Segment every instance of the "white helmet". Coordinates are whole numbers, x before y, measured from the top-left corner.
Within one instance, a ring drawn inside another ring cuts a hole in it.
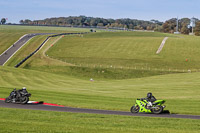
[[[26,87],[21,88],[24,90],[26,90]]]

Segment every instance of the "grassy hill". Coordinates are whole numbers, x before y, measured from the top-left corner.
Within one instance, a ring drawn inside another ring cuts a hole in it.
[[[92,33],[81,36],[77,35],[70,36],[66,36],[62,38],[52,47],[50,47],[57,38],[51,38],[41,51],[22,66],[24,68],[44,71],[49,72],[59,73],[63,75],[70,75],[76,77],[87,79],[89,78],[104,79],[125,79],[147,77],[157,75],[161,75],[175,73],[184,73],[190,71],[194,72],[199,71],[199,65],[198,51],[199,47],[198,43],[200,39],[199,37],[194,37],[179,35],[180,36],[175,35],[159,33],[155,32],[99,32],[95,33]],[[161,53],[157,55],[156,52],[165,36],[169,37]],[[22,53],[27,53],[24,51],[30,51],[29,47],[25,47]],[[15,60],[19,60],[20,55],[19,55],[12,59]],[[15,66],[11,60],[12,64],[8,63],[9,66]],[[40,44],[33,44],[32,45],[30,41],[31,46],[34,45],[38,46]]]
[[[199,38],[198,37],[178,36],[160,33],[134,32],[98,32],[81,36],[79,35],[72,35],[68,36],[51,38],[40,51],[21,66],[21,68],[25,68],[26,70],[18,69],[28,73],[33,71],[33,75],[29,77],[25,75],[24,79],[32,79],[24,85],[37,90],[40,88],[33,82],[36,77],[39,84],[44,89],[38,91],[44,93],[48,94],[56,99],[51,100],[44,95],[40,95],[37,91],[33,92],[46,101],[55,102],[66,105],[76,107],[82,107],[108,109],[119,110],[127,110],[127,107],[130,107],[134,99],[145,96],[147,92],[152,91],[162,98],[167,99],[170,104],[175,106],[179,103],[181,103],[179,108],[174,109],[173,109],[174,113],[189,113],[196,114],[196,110],[190,111],[185,109],[186,105],[182,103],[198,102],[199,89],[197,81],[199,73],[182,73],[187,71],[187,67],[197,69],[192,60],[187,62],[181,60],[181,51],[195,59],[193,60],[199,60],[199,58],[195,56],[196,52],[188,54],[190,50],[196,50],[198,46],[197,42]],[[16,54],[6,65],[9,66],[13,66],[41,44],[40,43],[45,39],[45,36],[38,36],[31,41]],[[170,36],[169,40],[167,40],[166,45],[161,53],[158,55],[154,54],[165,36]],[[185,45],[181,47],[182,49],[174,58],[170,56],[170,51],[176,50],[172,46],[180,45],[181,41],[185,41]],[[182,72],[181,69],[173,70],[170,65],[170,62],[176,68],[180,66],[184,68]],[[193,46],[189,50],[186,48],[188,43]],[[49,78],[39,78],[40,73],[45,73],[41,75]],[[165,62],[168,69],[161,68]],[[90,82],[89,78],[93,78],[96,82]],[[62,100],[66,95],[69,100]],[[189,92],[189,96],[182,96]],[[125,80],[112,80],[114,79],[127,79]],[[84,101],[81,105],[79,100]],[[165,76],[161,76],[159,75],[169,74]],[[60,84],[54,84],[54,82],[58,82]],[[198,105],[194,104],[195,109]],[[19,78],[24,76],[20,74]],[[92,104],[96,102],[100,102],[97,104]],[[117,104],[123,102],[120,106]],[[195,82],[190,83],[193,79]],[[119,47],[123,44],[123,48]],[[186,86],[188,82],[190,86]],[[89,96],[91,99],[87,100]],[[179,111],[181,107],[183,110]]]
[[[133,32],[98,32],[85,35],[72,35],[68,36],[51,38],[39,52],[24,63],[19,69],[13,67],[19,61],[28,55],[37,48],[46,36],[38,36],[32,39],[8,61],[4,67],[0,67],[0,98],[7,97],[13,88],[19,88],[26,86],[32,95],[31,100],[42,101],[73,107],[129,111],[130,107],[134,104],[136,98],[145,97],[147,92],[152,92],[157,99],[165,99],[167,108],[171,113],[180,114],[189,114],[200,115],[199,111],[200,93],[200,76],[199,72],[194,72],[199,70],[199,57],[198,53],[199,43],[199,37],[165,34],[161,33]],[[159,132],[199,132],[199,120],[156,118],[134,117],[88,114],[81,114],[54,112],[22,110],[20,109],[8,109],[0,108],[0,119],[2,122],[0,129],[5,132],[9,130],[20,132],[36,132],[54,132],[58,131],[63,132],[67,131],[74,132],[92,132],[96,131],[109,132],[144,132],[148,131]],[[165,36],[169,37],[163,50],[159,55],[154,54]],[[16,27],[9,32],[15,33],[21,28]],[[24,26],[23,33],[29,32]],[[26,126],[19,129],[18,124]],[[63,31],[62,28],[54,31],[59,32]],[[95,80],[93,82],[89,81],[91,77]],[[39,27],[29,27],[33,30]],[[187,73],[189,68],[192,73]],[[46,31],[52,30],[43,30],[44,26],[41,30]],[[70,28],[69,32],[74,31]]]
[[[166,70],[170,69],[175,70],[177,69],[181,71],[184,69],[199,69],[199,65],[200,60],[198,56],[198,50],[200,47],[199,43],[200,39],[199,37],[191,37],[183,36],[182,38],[167,34],[157,33],[135,32],[125,32],[120,33],[98,33],[85,35],[83,38],[77,39],[77,37],[67,37],[63,38],[59,41],[55,47],[53,47],[47,52],[48,56],[65,61],[70,63],[86,65],[97,65],[95,66],[103,65],[101,66],[107,65],[115,67],[130,67],[132,68],[137,67],[140,69],[144,68],[145,69],[162,69]],[[161,43],[164,37],[165,36],[170,36],[165,45],[162,52],[158,55],[155,54]],[[184,61],[188,58],[188,62]]]
[[[88,29],[72,28],[54,27],[36,26],[23,26],[5,25],[0,25],[0,48],[0,54],[8,48],[14,43],[22,36],[26,34],[35,33],[55,33],[72,32],[81,32],[79,31],[85,32],[90,30]]]

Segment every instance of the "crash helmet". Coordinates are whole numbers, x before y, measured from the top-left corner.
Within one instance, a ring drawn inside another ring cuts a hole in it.
[[[26,90],[26,87],[23,87],[22,90]]]
[[[152,97],[152,93],[150,92],[148,93],[147,94],[147,98],[151,98]]]

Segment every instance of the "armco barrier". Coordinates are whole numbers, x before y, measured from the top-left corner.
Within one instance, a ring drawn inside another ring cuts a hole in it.
[[[86,34],[89,32],[85,32],[81,33],[64,33],[52,35],[47,37],[42,43],[36,50],[26,57],[15,66],[17,68],[21,65],[28,59],[32,56],[39,50],[40,50],[40,49],[45,43],[49,38],[54,37],[61,36],[62,35],[66,35],[79,34]]]

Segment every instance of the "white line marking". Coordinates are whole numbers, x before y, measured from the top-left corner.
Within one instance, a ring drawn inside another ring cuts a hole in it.
[[[159,54],[162,50],[164,46],[166,41],[168,38],[169,37],[165,37],[162,42],[156,53],[157,54]]]
[[[27,35],[29,34],[26,34],[22,36],[22,38],[21,36],[19,40],[26,36]]]

